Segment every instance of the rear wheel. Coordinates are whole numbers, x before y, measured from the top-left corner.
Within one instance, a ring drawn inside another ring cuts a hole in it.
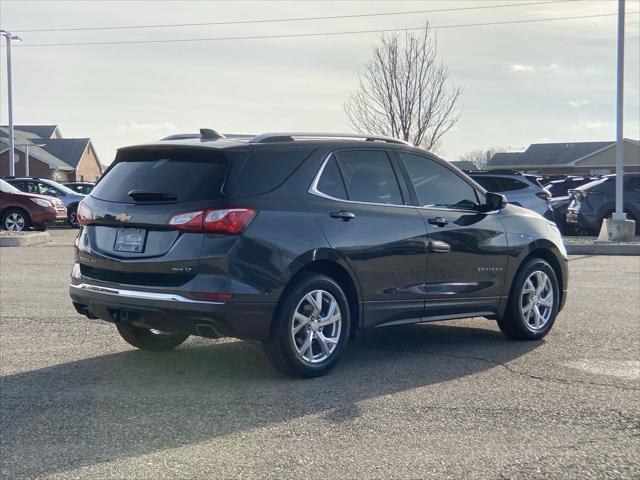
[[[139,327],[129,324],[116,324],[118,331],[124,340],[134,347],[144,350],[159,351],[171,350],[184,342],[188,337],[188,335],[177,334]]]
[[[74,228],[78,228],[79,224],[77,218],[77,207],[69,210],[67,218],[67,224],[72,227]]]
[[[499,327],[504,334],[511,338],[521,340],[535,340],[543,338],[551,329],[558,313],[559,297],[560,293],[557,278],[554,270],[547,262],[539,258],[534,258],[523,265],[516,277],[507,308],[503,317],[498,320]]]
[[[2,216],[2,228],[9,231],[24,231],[29,229],[30,225],[30,220],[28,214],[21,209],[16,208],[12,208],[4,212]]]
[[[269,339],[264,342],[265,350],[275,368],[288,375],[304,377],[315,377],[325,374],[336,364],[349,336],[350,326],[350,316],[347,298],[338,284],[332,279],[323,275],[311,274],[300,279],[297,285],[286,293],[275,315]]]

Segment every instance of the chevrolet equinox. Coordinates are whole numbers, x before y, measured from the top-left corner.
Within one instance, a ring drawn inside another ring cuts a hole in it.
[[[508,204],[502,195],[488,192],[451,164],[421,149],[392,138],[338,134],[288,133],[225,136],[204,128],[199,135],[175,135],[158,142],[122,148],[94,190],[80,203],[77,213],[81,229],[75,241],[76,251],[69,292],[78,313],[114,323],[121,336],[135,348],[164,351],[178,346],[191,335],[213,338],[227,336],[261,342],[274,367],[293,376],[311,377],[324,374],[336,364],[348,341],[359,329],[482,316],[496,321],[503,334],[518,340],[541,340],[550,330],[566,299],[568,276],[566,252],[556,225],[531,210]]]

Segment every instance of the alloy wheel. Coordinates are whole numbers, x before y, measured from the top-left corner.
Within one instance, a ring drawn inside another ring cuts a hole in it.
[[[24,230],[25,226],[25,219],[20,213],[16,212],[11,212],[5,219],[5,226],[6,230],[13,231],[20,231]]]
[[[548,275],[542,271],[538,270],[531,273],[525,281],[522,289],[520,305],[522,315],[529,329],[533,331],[537,331],[541,330],[546,326],[550,319],[552,314],[554,302],[554,291],[552,282]]]
[[[315,290],[306,294],[300,301],[295,309],[291,323],[291,336],[297,355],[306,362],[313,363],[319,363],[328,359],[334,352],[339,343],[342,326],[342,317],[338,303],[331,293],[324,290]]]

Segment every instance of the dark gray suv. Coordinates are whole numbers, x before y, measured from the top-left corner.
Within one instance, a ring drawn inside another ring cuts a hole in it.
[[[331,134],[285,133],[227,137],[205,129],[198,136],[184,135],[155,143],[123,148],[93,191],[79,206],[78,217],[82,227],[76,240],[76,258],[71,277],[70,294],[77,312],[114,323],[123,338],[135,347],[152,350],[172,349],[192,335],[214,338],[228,336],[262,342],[274,366],[287,373],[306,377],[321,375],[334,366],[349,339],[364,328],[481,316],[495,320],[506,335],[519,340],[539,340],[549,332],[566,299],[568,276],[566,253],[556,225],[534,212],[507,203],[502,195],[489,193],[449,163],[401,141],[383,137]]]

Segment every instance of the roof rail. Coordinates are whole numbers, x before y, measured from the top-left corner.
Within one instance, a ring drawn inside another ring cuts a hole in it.
[[[321,132],[273,132],[258,135],[250,140],[249,143],[259,143],[282,142],[293,141],[297,138],[302,139],[333,138],[360,139],[366,141],[376,141],[413,146],[408,142],[398,139],[390,137],[374,135],[360,134],[331,133]]]

